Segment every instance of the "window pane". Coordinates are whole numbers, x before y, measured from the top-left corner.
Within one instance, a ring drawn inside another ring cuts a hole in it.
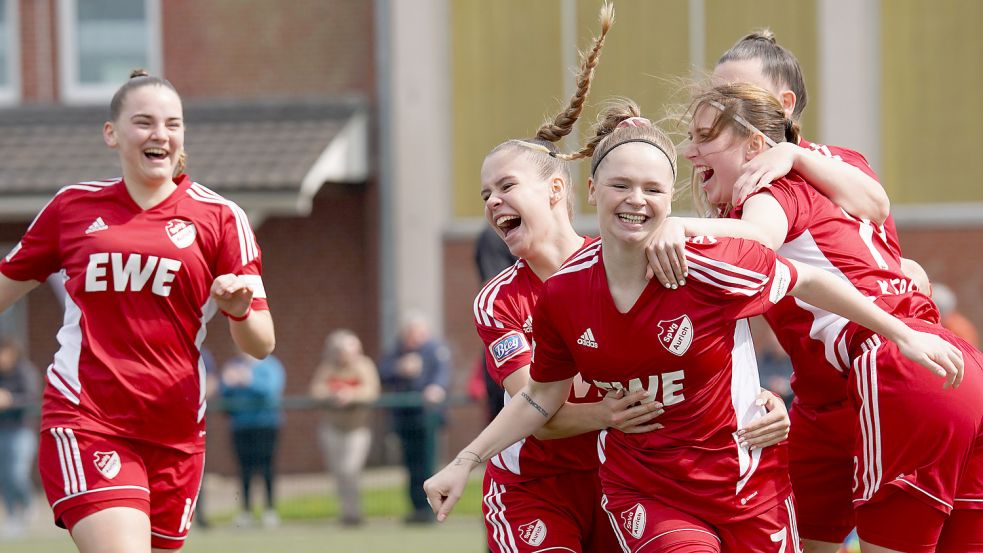
[[[83,84],[115,84],[126,80],[131,70],[138,67],[147,67],[149,63],[148,47],[148,29],[144,2],[131,0],[78,0],[78,22],[79,82]]]

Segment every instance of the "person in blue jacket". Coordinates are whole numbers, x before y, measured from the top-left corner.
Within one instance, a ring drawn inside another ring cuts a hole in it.
[[[266,527],[279,525],[279,518],[274,507],[274,470],[273,463],[278,434],[282,421],[281,401],[285,383],[285,371],[280,361],[272,355],[260,360],[244,354],[238,354],[226,363],[222,370],[220,386],[221,398],[230,419],[233,443],[240,469],[243,512],[236,519],[236,525],[244,526],[252,524],[252,507],[250,495],[250,484],[254,473],[261,473],[265,484],[265,510],[261,520]]]

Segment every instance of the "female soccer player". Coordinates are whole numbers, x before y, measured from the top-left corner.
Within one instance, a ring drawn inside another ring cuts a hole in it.
[[[839,423],[854,430],[853,441],[812,433],[812,442],[800,444],[806,454],[810,447],[834,456],[838,448],[852,448],[854,465],[850,480],[859,533],[864,551],[968,551],[983,544],[983,518],[979,518],[983,491],[983,381],[980,353],[939,326],[936,308],[901,272],[899,250],[883,229],[849,215],[811,187],[804,175],[792,172],[735,207],[733,215],[741,220],[681,220],[688,235],[714,234],[755,238],[786,256],[841,277],[892,314],[908,319],[910,326],[939,336],[960,349],[969,369],[959,390],[944,390],[933,376],[901,357],[893,344],[811,302],[784,301],[765,315],[793,361],[797,379],[831,383],[828,389],[834,393],[849,376],[848,389],[859,415]],[[769,92],[749,84],[719,86],[695,97],[686,156],[694,165],[695,180],[714,213],[727,214],[742,166],[778,143],[797,141],[797,128]],[[831,420],[822,410],[814,410],[818,418],[804,420],[817,428]],[[841,488],[811,489],[822,503],[822,494],[842,495]],[[923,448],[924,440],[938,441],[941,435],[945,447]],[[811,466],[807,462],[792,471],[816,470],[822,457]]]
[[[61,346],[48,370],[42,412],[39,462],[42,481],[58,525],[68,529],[80,552],[132,552],[181,549],[190,526],[203,469],[205,436],[204,369],[199,349],[205,337],[205,323],[220,310],[228,319],[232,338],[244,352],[262,359],[274,348],[274,332],[261,276],[260,251],[242,209],[183,174],[184,128],[182,101],[170,82],[138,70],[114,95],[102,134],[106,145],[118,151],[123,178],[66,186],[43,208],[21,240],[0,264],[0,312],[54,273],[61,273],[67,291],[64,323],[57,337]]]
[[[868,303],[853,290],[820,271],[785,261],[752,241],[705,238],[693,241],[687,251],[694,282],[677,290],[668,290],[646,279],[645,245],[669,212],[676,167],[673,143],[628,104],[609,109],[597,132],[601,139],[594,150],[589,185],[591,203],[597,206],[602,240],[577,252],[547,281],[534,313],[531,379],[495,420],[453,461],[424,486],[439,520],[444,520],[459,497],[472,467],[544,425],[565,401],[577,374],[605,390],[645,393],[644,403],[659,401],[664,407],[659,430],[631,435],[617,430],[602,432],[599,442],[604,505],[623,551],[738,551],[777,551],[799,550],[782,448],[751,449],[742,445],[736,431],[764,411],[754,403],[759,389],[746,317],[765,311],[789,291],[869,324],[902,343],[912,357],[937,356],[952,372],[959,352],[934,336],[918,333]]]
[[[851,492],[854,472],[852,422],[855,418],[846,382],[819,351],[812,350],[793,357],[796,369],[791,383],[795,398],[791,410],[792,425],[789,438],[790,477],[795,494],[798,525],[806,553],[836,553],[844,539],[855,526]],[[803,176],[814,187],[856,218],[870,220],[870,230],[884,236],[894,249],[900,249],[888,199],[874,172],[862,154],[846,148],[811,143],[800,136],[797,142],[781,142],[745,163],[733,187],[731,203],[737,206],[750,193],[793,171]],[[772,32],[765,30],[745,36],[721,56],[711,78],[720,84],[745,82],[756,85],[770,92],[779,101],[787,119],[798,122],[808,98],[801,66],[793,54],[777,43]],[[681,250],[682,236],[655,239],[651,253],[655,278],[668,285],[680,284],[686,269]],[[924,270],[914,261],[902,257],[901,268],[919,290],[928,292],[930,288]],[[774,329],[790,353],[799,338],[796,328],[783,327]]]

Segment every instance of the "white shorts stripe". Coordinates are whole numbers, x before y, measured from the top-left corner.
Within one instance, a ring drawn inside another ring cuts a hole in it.
[[[675,533],[684,531],[688,531],[706,534],[714,538],[718,543],[722,543],[721,539],[715,534],[702,528],[690,527],[692,528],[678,528],[666,531],[659,534],[646,541],[646,542],[640,545],[637,551],[641,551],[652,542],[664,536]]]
[[[51,428],[49,431],[55,441],[58,453],[58,458],[63,477],[65,496],[78,492],[75,478],[70,472],[74,466],[66,462],[66,456],[65,447],[59,434],[57,428]]]
[[[623,553],[632,553],[623,534],[622,529],[615,516],[608,508],[608,499],[605,494],[602,494],[601,503],[602,508],[608,517],[614,533]]]
[[[491,539],[498,547],[501,553],[517,553],[518,549],[510,527],[505,517],[505,508],[502,498],[507,489],[491,479],[488,491],[483,498],[487,511],[485,518],[491,530]]]
[[[78,496],[96,493],[126,489],[131,489],[144,491],[149,495],[149,489],[141,486],[131,485],[125,485],[121,486],[111,486],[84,491],[64,497],[56,501],[52,504],[52,508],[64,501],[71,499]]]
[[[802,553],[802,548],[797,526],[797,521],[795,517],[795,511],[794,502],[792,496],[789,496],[785,501],[789,519],[789,528],[791,533],[793,548],[793,553]]]
[[[87,490],[87,485],[78,444],[76,438],[72,429],[66,428],[64,430],[70,442],[70,450],[75,464],[77,476],[79,483],[79,491],[83,492]]]

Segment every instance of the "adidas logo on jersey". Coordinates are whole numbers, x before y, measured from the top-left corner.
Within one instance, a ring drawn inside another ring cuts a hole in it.
[[[105,223],[101,217],[97,217],[97,219],[92,223],[89,226],[85,231],[85,234],[89,234],[100,231],[108,230],[109,226]]]
[[[589,328],[584,331],[584,333],[578,338],[577,343],[580,345],[596,349],[599,347],[590,328]]]

